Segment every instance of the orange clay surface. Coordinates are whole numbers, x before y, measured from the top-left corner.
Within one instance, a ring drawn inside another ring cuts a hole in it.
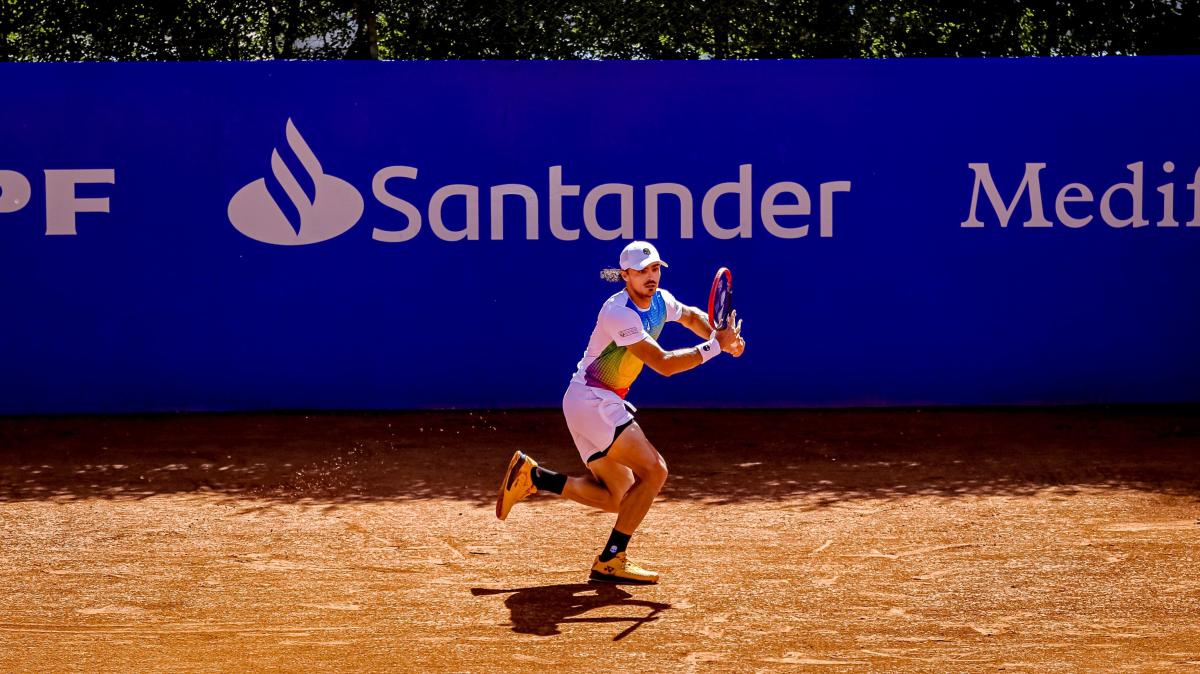
[[[658,587],[589,586],[584,579],[615,517],[540,494],[516,506],[506,523],[494,517],[495,490],[514,447],[524,449],[551,468],[578,475],[583,469],[557,411],[24,418],[0,418],[0,671],[104,671],[387,670],[443,672],[562,671],[690,671],[951,672],[1200,671],[1200,411],[1196,407],[998,411],[642,411],[640,422],[670,464],[671,478],[630,547],[631,557],[664,575]]]

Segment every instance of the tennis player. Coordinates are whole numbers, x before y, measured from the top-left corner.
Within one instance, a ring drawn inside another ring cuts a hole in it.
[[[610,297],[602,306],[587,347],[563,398],[563,412],[578,451],[591,476],[571,477],[551,471],[520,451],[514,453],[500,487],[496,513],[503,521],[514,504],[539,491],[549,492],[618,515],[608,541],[592,566],[591,580],[631,584],[658,583],[659,574],[641,567],[626,558],[626,548],[669,474],[664,460],[634,419],[635,407],[624,399],[644,365],[667,377],[699,366],[725,351],[739,357],[745,348],[735,310],[724,330],[715,331],[704,311],[680,303],[660,285],[662,269],[668,266],[651,243],[636,240],[621,251],[619,276],[612,272],[611,278],[624,280],[625,288]],[[694,347],[665,352],[656,341],[667,321],[679,322],[705,341]]]

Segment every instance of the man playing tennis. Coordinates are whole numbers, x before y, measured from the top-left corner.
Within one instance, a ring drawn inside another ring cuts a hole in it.
[[[733,312],[725,329],[714,331],[707,315],[699,309],[679,303],[670,293],[660,287],[661,269],[667,266],[651,243],[638,241],[625,247],[620,256],[620,276],[626,287],[604,302],[587,347],[563,399],[564,415],[580,456],[591,473],[589,477],[569,477],[546,469],[521,451],[514,453],[500,487],[496,513],[503,521],[514,504],[539,491],[557,494],[582,504],[617,513],[617,520],[605,547],[592,565],[591,580],[639,584],[657,583],[659,575],[627,560],[625,549],[667,478],[667,464],[636,422],[632,413],[637,409],[623,399],[645,364],[665,377],[694,368],[725,351],[740,357],[746,344],[740,335],[741,323]],[[665,352],[656,341],[666,321],[677,321],[706,341],[694,347]]]

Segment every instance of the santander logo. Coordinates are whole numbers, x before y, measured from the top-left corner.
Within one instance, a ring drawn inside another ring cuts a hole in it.
[[[286,121],[286,137],[289,150],[299,161],[313,186],[313,195],[311,199],[281,157],[278,149],[272,150],[271,161],[272,174],[299,214],[299,223],[293,223],[268,190],[266,178],[261,178],[245,186],[232,197],[227,211],[230,222],[243,234],[260,242],[277,245],[302,245],[321,242],[335,237],[347,231],[357,223],[364,211],[364,202],[360,193],[346,181],[325,173],[318,159],[290,118]]]
[[[688,185],[675,182],[658,182],[641,185],[610,181],[589,187],[568,181],[562,164],[547,166],[546,181],[529,184],[506,181],[490,185],[455,183],[434,186],[431,195],[415,202],[401,195],[416,187],[424,192],[431,188],[419,184],[419,167],[396,164],[379,169],[371,180],[370,194],[381,208],[372,216],[381,220],[371,231],[371,240],[387,243],[412,241],[426,227],[430,234],[446,242],[498,240],[516,236],[533,241],[546,234],[563,241],[576,241],[583,235],[602,241],[659,238],[660,206],[669,210],[665,226],[677,226],[680,239],[693,239],[698,230],[716,239],[752,238],[757,221],[772,238],[793,239],[808,236],[811,225],[822,239],[834,235],[834,196],[851,191],[850,180],[822,181],[815,195],[798,182],[782,181],[755,188],[753,164],[738,164],[735,180],[706,186],[696,195]],[[347,181],[328,175],[290,118],[286,122],[287,147],[273,150],[271,160],[272,175],[241,187],[228,204],[228,218],[235,228],[250,238],[268,244],[294,246],[322,242],[346,233],[364,214],[364,196]],[[290,153],[304,170],[301,182],[280,156],[280,149]],[[521,218],[511,211],[505,223],[506,202],[523,210]],[[717,201],[728,203],[720,222],[717,213]],[[601,203],[609,204],[609,215],[601,218]],[[290,204],[278,202],[273,194],[285,195]],[[643,213],[640,233],[636,213]]]

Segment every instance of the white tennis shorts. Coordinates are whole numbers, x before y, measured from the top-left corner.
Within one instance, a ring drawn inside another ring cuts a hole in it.
[[[572,382],[563,397],[563,409],[567,424],[581,458],[586,465],[589,458],[608,449],[614,440],[614,434],[617,427],[632,420],[636,408],[609,390]]]

